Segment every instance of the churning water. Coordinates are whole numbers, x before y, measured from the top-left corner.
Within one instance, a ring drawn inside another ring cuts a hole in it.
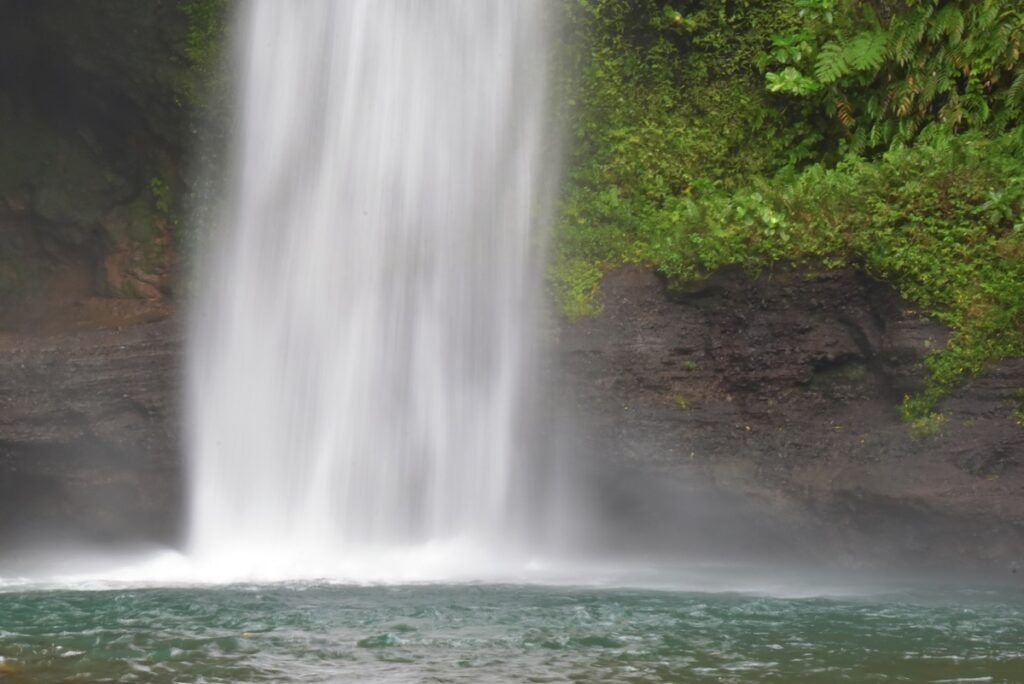
[[[202,302],[192,322],[187,404],[191,438],[191,553],[198,559],[298,575],[368,574],[403,563],[470,563],[468,554],[507,551],[531,536],[524,523],[534,502],[529,491],[524,403],[532,375],[530,334],[543,245],[545,128],[547,15],[544,0],[349,0],[254,0],[240,17],[243,35],[241,100],[226,232],[203,277]]]
[[[1020,591],[945,591],[940,594],[903,593],[852,599],[787,599],[721,594],[498,586],[347,587],[278,585],[92,592],[0,593],[0,681],[20,684],[31,682],[480,682],[753,683],[820,684],[835,682],[1007,683],[1024,681],[1024,624]]]

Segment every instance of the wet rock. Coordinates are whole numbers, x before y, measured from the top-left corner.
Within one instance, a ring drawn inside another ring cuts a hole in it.
[[[170,542],[176,539],[181,509],[181,475],[177,423],[179,332],[173,319],[146,325],[41,338],[7,337],[0,339],[0,535],[8,542],[53,539],[101,542],[147,541]]]
[[[672,292],[653,271],[631,266],[606,276],[604,313],[592,319],[560,325],[558,346],[567,388],[583,421],[583,449],[599,460],[618,462],[679,478],[757,503],[796,535],[813,532],[824,554],[865,561],[896,558],[923,563],[1008,564],[1024,554],[1024,431],[1012,414],[1014,392],[1024,386],[1024,360],[1002,361],[939,405],[945,419],[934,436],[917,437],[898,414],[903,396],[924,386],[924,354],[943,345],[949,333],[894,294],[887,286],[853,270],[767,273],[755,278],[736,271],[722,271],[688,292]]]
[[[766,274],[754,279],[737,272],[720,273],[690,293],[672,292],[652,271],[629,267],[607,276],[605,310],[596,318],[554,326],[559,369],[556,403],[575,407],[577,440],[589,461],[646,475],[605,491],[604,506],[615,515],[642,515],[687,539],[723,537],[746,525],[742,545],[767,543],[798,555],[800,540],[811,542],[811,553],[856,564],[887,563],[894,558],[936,567],[956,564],[1007,568],[1024,554],[1024,430],[1012,416],[1024,378],[1024,359],[1001,362],[939,404],[945,419],[934,436],[917,437],[898,414],[902,395],[923,383],[923,355],[945,342],[947,332],[874,280],[853,271]],[[5,540],[56,535],[101,540],[175,540],[182,513],[182,473],[177,406],[181,347],[178,323],[166,320],[114,329],[43,337],[0,336],[0,533]],[[684,500],[670,516],[653,504],[655,489]],[[708,503],[713,496],[729,505],[712,513]]]
[[[188,22],[180,3],[157,0],[116,1],[4,0],[0,3],[0,41],[5,48],[0,60],[0,125],[6,133],[0,140],[0,255],[0,305],[8,294],[24,294],[45,285],[45,275],[68,260],[89,258],[99,293],[123,297],[161,298],[166,294],[165,273],[174,267],[168,225],[173,202],[185,189],[185,152],[192,139],[194,119],[191,104],[200,79],[187,56]],[[110,259],[131,273],[127,279],[105,278]]]

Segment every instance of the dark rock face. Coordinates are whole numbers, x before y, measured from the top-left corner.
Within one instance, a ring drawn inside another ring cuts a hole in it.
[[[577,442],[590,465],[615,475],[599,496],[612,524],[635,514],[657,529],[650,536],[685,549],[717,542],[796,555],[826,557],[848,565],[881,565],[899,560],[934,567],[953,565],[1005,568],[1024,557],[1024,429],[1012,418],[1016,391],[1024,385],[1024,360],[1006,361],[955,393],[939,407],[945,418],[932,435],[916,436],[898,414],[902,395],[921,386],[923,354],[944,342],[945,330],[911,309],[883,285],[852,271],[779,274],[752,279],[739,273],[722,272],[689,293],[672,292],[650,271],[629,267],[606,277],[606,310],[597,318],[559,326],[557,404],[575,404]],[[177,541],[183,508],[178,416],[180,337],[176,321],[165,321],[120,329],[34,338],[0,338],[0,533],[6,544],[58,537],[89,541]],[[655,501],[674,497],[679,505],[667,508]]]
[[[58,536],[84,541],[175,540],[178,534],[181,490],[176,418],[179,342],[176,324],[165,319],[172,310],[173,278],[177,267],[175,218],[186,190],[199,91],[205,79],[190,59],[190,18],[184,0],[0,0],[0,167],[0,540],[0,546]]]
[[[650,270],[627,268],[606,276],[604,313],[592,319],[562,326],[560,344],[563,367],[585,423],[586,449],[610,462],[624,461],[662,477],[689,481],[691,490],[709,486],[767,510],[780,528],[821,540],[821,553],[858,562],[958,563],[997,566],[1018,562],[1024,555],[1024,430],[1013,418],[1013,393],[1024,385],[1024,360],[1002,362],[938,406],[945,419],[930,435],[916,435],[898,414],[903,395],[922,386],[924,354],[945,343],[945,329],[913,310],[884,285],[853,271],[777,274],[751,278],[737,272],[721,272],[690,292],[670,292]]]
[[[0,534],[5,546],[52,540],[102,543],[146,540],[170,544],[177,539],[181,505],[181,475],[177,424],[179,335],[173,320],[130,328],[45,338],[0,339]]]
[[[126,183],[147,169],[144,156],[152,152],[139,147],[155,144],[162,148],[178,148],[187,137],[190,91],[195,88],[186,52],[187,17],[176,0],[81,0],[71,3],[60,0],[3,0],[0,4],[0,17],[4,20],[1,30],[7,49],[0,61],[0,79],[14,108],[25,114],[34,114],[58,132],[78,137],[118,166]]]
[[[4,131],[0,145],[0,302],[41,285],[50,271],[70,261],[87,263],[94,274],[90,290],[115,297],[162,299],[170,293],[174,259],[172,244],[172,206],[185,187],[184,158],[193,125],[192,98],[199,85],[186,53],[188,21],[178,2],[163,0],[0,0],[0,124]]]

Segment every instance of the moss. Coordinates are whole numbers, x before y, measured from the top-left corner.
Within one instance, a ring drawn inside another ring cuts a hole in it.
[[[1024,426],[1024,389],[1020,389],[1015,392],[1011,398],[1011,406],[1012,414],[1017,423]]]
[[[164,180],[158,177],[154,177],[148,182],[148,187],[153,208],[161,216],[167,218],[171,217],[173,202],[173,194],[170,185]]]
[[[679,409],[684,410],[690,410],[693,406],[693,401],[682,395],[677,395],[673,397],[673,402]]]
[[[556,298],[564,315],[572,321],[599,314],[603,307],[600,286],[603,273],[599,266],[585,259],[566,259],[557,263],[550,276],[554,285]]]
[[[943,414],[936,412],[926,412],[921,415],[913,414],[915,415],[904,414],[914,435],[921,438],[933,437],[940,433],[947,420]]]
[[[215,71],[225,42],[226,23],[229,4],[227,0],[187,0],[180,5],[181,12],[188,18],[188,29],[185,38],[185,53],[194,69],[204,75]]]

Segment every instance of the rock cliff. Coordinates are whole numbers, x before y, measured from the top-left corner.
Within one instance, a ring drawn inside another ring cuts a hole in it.
[[[811,534],[823,541],[821,552],[860,563],[897,559],[913,563],[1012,567],[1024,554],[1024,430],[1014,415],[1024,381],[1024,360],[1003,361],[947,398],[938,408],[944,418],[915,431],[899,416],[902,397],[922,387],[924,354],[945,342],[946,330],[897,297],[886,285],[853,271],[774,273],[752,278],[738,272],[721,272],[688,292],[673,292],[651,271],[629,267],[606,276],[604,311],[597,317],[561,327],[561,357],[593,454],[671,477],[679,477],[752,501],[790,527],[794,535]]]
[[[672,292],[648,269],[627,268],[606,276],[604,312],[595,318],[557,325],[560,401],[575,404],[578,447],[584,458],[609,470],[648,473],[651,479],[681,481],[694,503],[684,517],[705,515],[702,502],[713,492],[765,519],[765,527],[818,544],[817,553],[857,566],[891,562],[1007,568],[1020,561],[1024,544],[1024,432],[1014,416],[1024,378],[1024,360],[1001,362],[938,406],[944,418],[919,435],[898,415],[901,398],[922,385],[924,353],[945,341],[945,330],[894,295],[885,285],[853,271],[775,273],[752,278],[738,272],[721,272],[690,292]],[[182,513],[178,404],[181,341],[176,321],[34,338],[9,336],[0,340],[0,527],[5,538],[58,534],[101,541],[150,540],[175,543]],[[609,488],[599,496],[634,507],[646,494]],[[668,520],[667,527],[685,526],[687,520]]]
[[[173,0],[0,0],[0,124],[5,132],[0,142],[0,307],[5,307],[29,292],[47,288],[55,278],[67,289],[67,270],[87,271],[88,279],[76,279],[79,294],[161,301],[171,293],[181,230],[179,221],[194,162],[189,156],[203,79],[189,53],[190,23],[187,9],[197,3]]]
[[[0,336],[0,536],[6,548],[18,543],[34,544],[53,540],[107,543],[139,541],[175,543],[181,514],[181,460],[179,456],[177,414],[180,339],[173,319],[145,325],[36,338]]]

